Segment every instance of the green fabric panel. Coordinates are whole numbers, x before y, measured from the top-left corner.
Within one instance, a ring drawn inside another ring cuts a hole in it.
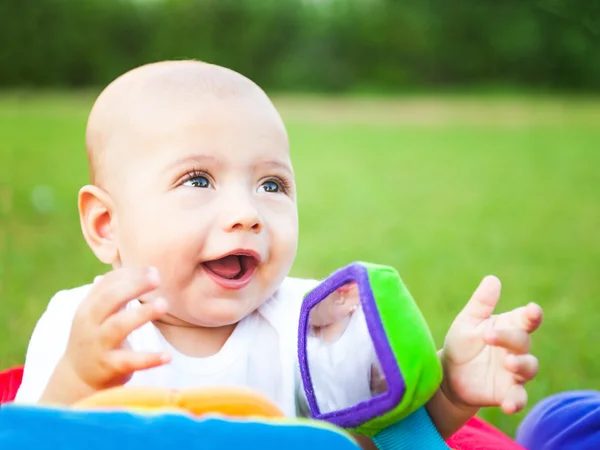
[[[429,328],[419,308],[394,268],[370,263],[361,263],[366,267],[376,305],[382,324],[406,385],[405,394],[401,403],[392,410],[352,430],[358,433],[371,436],[408,416],[426,403],[436,391],[442,379],[442,370],[434,340]]]

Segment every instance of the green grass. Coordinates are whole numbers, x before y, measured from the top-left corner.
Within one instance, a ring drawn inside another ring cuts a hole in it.
[[[301,226],[300,249],[293,275],[320,277],[353,260],[366,260],[396,266],[421,306],[440,346],[447,328],[481,278],[490,272],[499,276],[504,284],[501,311],[535,300],[545,308],[545,323],[535,337],[533,350],[540,357],[540,375],[530,386],[530,405],[551,393],[568,389],[599,388],[600,359],[597,351],[600,279],[600,101],[541,98],[470,98],[411,98],[407,104],[399,100],[284,98],[277,100],[288,124],[298,181]],[[24,96],[3,94],[0,100],[0,368],[22,363],[32,328],[52,295],[58,290],[89,282],[103,269],[87,248],[80,233],[76,204],[77,189],[88,180],[83,141],[85,123],[93,95],[46,94]],[[512,435],[523,414],[510,417],[491,409],[482,415]],[[36,209],[31,194],[46,185],[52,193],[52,208],[47,211]]]

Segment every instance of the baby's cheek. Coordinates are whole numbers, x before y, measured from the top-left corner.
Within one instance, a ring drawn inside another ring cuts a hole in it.
[[[141,267],[155,265],[155,258],[151,257],[150,249],[142,229],[136,232],[124,233],[119,236],[119,252],[122,265],[126,267]]]
[[[291,265],[296,257],[298,242],[298,230],[296,222],[290,222],[280,229],[279,229],[275,238],[273,241],[273,253],[277,255],[277,259],[281,260],[281,264],[286,267]]]
[[[276,289],[288,274],[293,264],[296,254],[296,245],[290,245],[286,243],[285,245],[279,245],[271,250],[271,257],[267,264],[266,270],[263,271],[265,280],[264,283]]]

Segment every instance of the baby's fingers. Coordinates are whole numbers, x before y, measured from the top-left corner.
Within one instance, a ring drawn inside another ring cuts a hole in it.
[[[539,328],[542,322],[543,318],[543,311],[541,307],[535,303],[531,303],[524,307],[522,314],[522,320],[524,328],[528,333],[532,333]]]
[[[485,336],[485,340],[486,344],[501,347],[514,354],[524,354],[528,353],[531,345],[531,339],[529,334],[525,331],[514,328],[509,328],[507,329],[498,329],[492,331]]]
[[[103,277],[93,288],[93,294],[87,298],[85,304],[87,311],[86,311],[95,323],[99,324],[103,322],[125,304],[130,301],[158,288],[159,282],[159,276],[156,268],[121,268],[110,272]]]
[[[528,397],[527,393],[524,387],[519,384],[515,384],[509,388],[501,405],[503,412],[507,414],[513,414],[518,412],[524,409],[527,403]]]
[[[537,375],[539,366],[538,359],[534,356],[530,354],[525,355],[507,355],[505,360],[504,367],[509,371],[516,375],[517,378],[523,383],[532,380]]]
[[[166,313],[167,309],[167,302],[163,299],[157,299],[156,301],[143,304],[139,307],[125,310],[110,316],[102,325],[101,337],[103,342],[110,348],[114,348],[120,346],[130,333],[148,322],[158,319]]]
[[[113,371],[124,375],[133,373],[137,371],[157,367],[169,363],[171,359],[170,355],[165,353],[139,353],[128,350],[114,350],[109,356],[109,364]]]

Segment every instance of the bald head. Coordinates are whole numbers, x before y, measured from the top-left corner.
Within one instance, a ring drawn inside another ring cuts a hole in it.
[[[142,66],[125,73],[106,87],[95,102],[89,117],[86,132],[86,148],[90,169],[91,184],[103,185],[109,171],[119,153],[127,150],[135,134],[141,134],[161,126],[164,132],[169,132],[168,127],[192,112],[208,108],[215,103],[234,99],[243,102],[253,102],[257,107],[270,112],[284,130],[283,124],[271,102],[262,89],[249,79],[238,73],[226,68],[197,61],[188,60],[159,62]]]

